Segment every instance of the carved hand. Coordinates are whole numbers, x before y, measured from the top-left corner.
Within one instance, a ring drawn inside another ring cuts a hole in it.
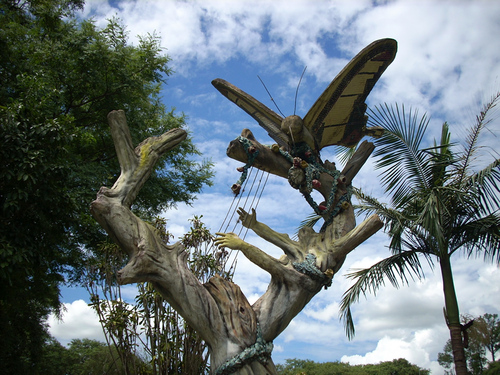
[[[241,250],[246,244],[246,242],[239,238],[236,234],[231,232],[229,233],[221,233],[219,232],[215,234],[219,237],[215,237],[214,244],[220,248],[223,247],[229,248],[235,250]]]
[[[252,212],[251,214],[247,213],[244,209],[240,207],[238,210],[239,218],[243,226],[247,228],[252,229],[257,221],[255,209],[252,208]]]

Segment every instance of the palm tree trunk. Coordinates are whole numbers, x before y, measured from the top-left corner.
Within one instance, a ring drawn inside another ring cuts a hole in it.
[[[462,326],[460,322],[460,317],[458,304],[454,284],[449,254],[440,258],[440,263],[442,276],[445,301],[445,315],[450,333],[451,343],[455,367],[456,375],[466,375],[468,374],[462,335]]]

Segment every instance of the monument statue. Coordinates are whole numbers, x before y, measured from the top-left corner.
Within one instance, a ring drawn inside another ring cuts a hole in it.
[[[231,84],[219,79],[213,81],[214,86],[258,121],[278,144],[269,147],[260,144],[249,130],[243,130],[241,136],[229,144],[227,155],[246,164],[242,171],[252,166],[288,179],[292,187],[300,190],[317,214],[323,216],[324,224],[318,233],[311,228],[301,228],[297,242],[258,221],[256,211],[248,212],[240,208],[238,212],[242,224],[262,238],[283,250],[283,256],[277,259],[231,233],[217,233],[216,246],[240,250],[248,259],[272,275],[267,291],[251,306],[236,284],[217,275],[202,285],[186,265],[187,254],[181,242],[170,245],[165,243],[156,229],[133,214],[130,207],[149,176],[156,162],[164,153],[178,145],[187,136],[184,130],[174,129],[158,137],[150,137],[134,148],[123,111],[113,111],[107,116],[121,169],[120,177],[111,188],[102,187],[91,207],[92,215],[129,257],[128,263],[118,274],[119,284],[150,282],[163,297],[199,334],[209,346],[211,374],[277,374],[271,356],[273,341],[316,294],[332,284],[332,277],[341,267],[347,254],[382,227],[380,219],[374,214],[356,227],[353,207],[350,202],[351,182],[373,151],[374,145],[364,140],[342,170],[337,170],[334,164],[320,159],[320,149],[332,145],[355,146],[364,135],[379,136],[384,129],[366,127],[365,99],[383,72],[396,56],[397,44],[393,39],[382,39],[371,44],[360,52],[337,76],[303,119],[296,115],[283,118]],[[313,188],[319,191],[325,199],[320,203],[314,202],[310,194]],[[233,192],[239,193],[238,186],[233,186]]]

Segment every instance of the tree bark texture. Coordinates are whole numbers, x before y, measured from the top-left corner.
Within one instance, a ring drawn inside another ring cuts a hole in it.
[[[468,373],[465,355],[463,332],[463,327],[460,321],[460,316],[457,298],[453,279],[453,275],[449,256],[441,257],[440,263],[445,300],[445,318],[449,329],[455,367],[455,371],[457,375],[467,375]]]
[[[112,111],[108,118],[122,173],[112,188],[101,187],[91,207],[92,215],[129,257],[128,263],[118,274],[119,283],[151,282],[157,290],[201,336],[209,346],[212,374],[276,374],[276,369],[270,357],[271,343],[303,308],[323,287],[331,284],[332,277],[340,268],[347,254],[382,227],[382,222],[375,214],[356,227],[352,205],[348,205],[334,219],[324,232],[318,233],[309,228],[301,229],[298,241],[291,240],[287,234],[277,233],[264,224],[257,221],[255,211],[248,213],[240,208],[238,213],[243,224],[267,241],[280,247],[285,254],[278,260],[254,246],[245,242],[232,233],[219,233],[215,242],[218,246],[241,250],[248,259],[271,274],[271,282],[266,292],[251,306],[237,285],[216,275],[203,285],[192,273],[187,266],[187,253],[180,242],[170,245],[164,243],[156,229],[143,221],[131,212],[130,207],[161,155],[179,144],[187,136],[184,130],[174,129],[158,137],[150,137],[134,149],[123,111]],[[290,164],[267,148],[272,154],[261,153],[257,161],[262,168],[286,178]],[[368,156],[371,151],[357,157],[343,172],[350,182]],[[236,365],[228,366],[227,361],[245,355],[246,359]],[[331,176],[326,175],[324,179],[326,186]]]

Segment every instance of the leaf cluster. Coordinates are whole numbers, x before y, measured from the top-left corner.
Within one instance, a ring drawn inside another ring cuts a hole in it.
[[[75,375],[94,374],[102,374],[117,375],[126,373],[126,369],[124,365],[118,357],[116,348],[95,340],[87,339],[73,339],[67,347],[62,346],[56,339],[49,337],[44,344],[42,351],[42,358],[38,367],[38,373],[46,375],[62,375],[71,374]],[[148,374],[152,372],[140,357],[135,357],[137,374]]]
[[[81,0],[36,0],[26,1],[0,0],[0,158],[0,294],[0,330],[13,341],[0,344],[0,361],[36,357],[35,349],[27,349],[30,342],[44,330],[35,329],[35,320],[41,326],[44,316],[60,308],[59,287],[65,279],[78,281],[88,255],[98,250],[106,236],[90,216],[88,207],[100,186],[111,186],[119,172],[113,143],[108,130],[107,115],[111,110],[124,109],[127,113],[133,140],[137,144],[147,137],[159,135],[173,128],[185,126],[186,118],[165,107],[161,100],[160,91],[171,72],[159,38],[154,34],[141,37],[137,45],[130,45],[125,27],[116,19],[111,19],[104,29],[97,28],[92,21],[75,19],[74,11],[84,6]],[[132,208],[145,218],[151,218],[177,202],[191,202],[205,184],[210,184],[212,176],[211,163],[200,159],[198,151],[189,138],[161,160]],[[28,304],[32,303],[36,308],[20,311],[20,296]],[[27,373],[20,368],[16,373]]]

